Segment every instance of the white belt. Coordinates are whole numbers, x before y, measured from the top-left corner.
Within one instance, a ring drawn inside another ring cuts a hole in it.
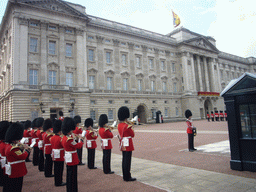
[[[111,140],[110,138],[108,139],[101,139],[103,140],[101,141],[106,140],[104,141]]]
[[[13,165],[11,164],[16,164],[21,163],[26,161],[24,160],[18,160],[20,161],[8,162],[8,164]]]
[[[128,137],[122,137],[125,138],[133,138],[130,136]]]
[[[77,153],[77,151],[64,151],[67,153]]]
[[[45,146],[50,146],[52,144],[45,144]]]
[[[95,139],[89,140],[88,138],[87,141],[97,141]]]

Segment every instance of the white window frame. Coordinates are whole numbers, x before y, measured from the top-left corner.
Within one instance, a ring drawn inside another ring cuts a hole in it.
[[[138,87],[138,91],[142,91],[142,79],[138,79],[137,81]]]
[[[166,68],[165,61],[161,60],[161,67],[162,71],[166,71]]]
[[[95,76],[93,75],[89,75],[89,89],[95,89]]]
[[[110,120],[114,120],[114,110],[112,109],[108,109],[108,119]]]
[[[110,64],[111,62],[111,53],[112,52],[108,51],[106,53],[106,63]]]
[[[140,56],[136,56],[136,66],[137,68],[141,68],[141,57]]]
[[[90,118],[92,118],[95,122],[96,118],[96,111],[93,109],[91,109],[90,112]]]
[[[154,92],[155,92],[156,89],[155,84],[155,80],[151,80],[151,91]]]
[[[66,85],[70,86],[68,87],[73,87],[73,73],[69,72],[66,72]]]
[[[57,77],[57,72],[53,70],[49,70],[49,85],[56,85],[57,83],[56,79],[57,81],[57,79],[56,75]]]
[[[153,58],[149,58],[149,65],[150,69],[154,69],[154,62]]]
[[[33,37],[30,37],[30,52],[34,52],[37,53],[38,51],[37,46],[38,48],[38,39]]]
[[[53,40],[49,40],[49,54],[54,55],[56,55],[56,48],[57,42]]]
[[[127,54],[122,53],[121,57],[122,65],[127,66]]]
[[[38,85],[38,70],[32,69],[30,69],[29,72],[29,85]]]
[[[167,83],[168,82],[164,81],[163,80],[162,85],[163,92],[167,92]]]
[[[128,89],[128,78],[123,78],[123,90],[127,91]]]
[[[113,77],[107,77],[107,90],[113,90]]]
[[[72,53],[73,45],[70,43],[66,43],[66,57],[72,57]]]
[[[89,49],[88,52],[88,60],[92,62],[94,61],[94,49]]]

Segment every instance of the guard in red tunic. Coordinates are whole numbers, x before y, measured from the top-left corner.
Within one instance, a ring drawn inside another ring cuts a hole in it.
[[[122,159],[122,164],[123,180],[126,181],[134,181],[137,179],[131,177],[130,168],[131,170],[131,164],[132,152],[134,149],[133,142],[134,134],[135,136],[131,123],[129,123],[127,119],[130,117],[130,113],[129,109],[125,106],[123,106],[119,108],[118,113],[118,118],[120,122],[118,125],[118,129],[120,140],[120,150],[121,148],[123,158]]]
[[[214,114],[212,110],[211,112],[211,117],[213,123],[214,121]]]
[[[224,121],[224,115],[222,110],[221,110],[219,115],[220,117],[220,121]]]
[[[5,141],[5,135],[7,131],[7,130],[9,127],[9,122],[7,121],[1,121],[0,124],[0,186],[3,186],[3,188],[5,188],[4,185],[5,185],[6,181],[7,178],[8,180],[8,176],[5,173],[5,167],[6,161],[5,148],[7,144]]]
[[[52,128],[52,123],[51,119],[47,119],[44,121],[43,128],[44,133],[43,136],[44,145],[45,163],[44,171],[45,173],[45,177],[53,177],[52,170],[53,163],[51,155],[52,153],[52,147],[50,141],[51,137],[54,135],[51,130]]]
[[[44,154],[43,149],[44,151],[43,135],[43,127],[44,119],[41,117],[39,117],[38,119],[37,117],[36,124],[37,129],[38,127],[37,136],[39,140],[38,140],[39,156],[38,167],[39,171],[44,171]]]
[[[80,162],[78,158],[77,151],[76,149],[81,148],[82,148],[83,144],[83,138],[80,138],[80,142],[78,143],[73,139],[72,135],[72,131],[75,130],[76,126],[75,120],[69,117],[65,117],[65,118],[62,125],[62,132],[64,135],[62,139],[62,144],[65,150],[65,161],[67,165],[67,177],[66,175],[67,183],[67,192],[76,192],[78,191],[77,180],[77,166],[79,163]]]
[[[18,145],[19,140],[21,140],[23,136],[23,127],[24,126],[19,123],[13,123],[8,129],[5,136],[5,140],[8,144],[6,147],[5,152],[7,160],[8,163],[5,166],[6,172],[9,176],[6,183],[5,187],[2,191],[15,192],[22,192],[23,178],[27,173],[27,171],[25,161],[28,155],[27,151],[31,150],[25,145],[22,146]],[[27,147],[25,150],[23,146]]]
[[[207,119],[209,123],[210,121],[210,115],[207,111]]]
[[[224,115],[226,122],[227,120],[227,114],[226,109]]]
[[[62,111],[59,111],[59,117],[60,115],[59,120],[63,121],[64,120],[64,116]]]
[[[60,120],[55,120],[53,124],[53,131],[54,135],[51,137],[50,142],[52,146],[52,159],[54,163],[54,174],[55,186],[63,186],[67,184],[65,183],[63,183],[63,178],[64,160],[64,148],[61,142],[63,136],[61,133],[61,129],[62,121]]]
[[[31,144],[32,139],[31,132],[31,122],[32,121],[28,120],[26,121],[25,121],[24,125],[24,129],[23,136],[24,144],[26,144],[30,146]],[[30,154],[29,152],[26,160],[26,162],[31,162],[29,159]]]
[[[78,115],[74,117],[75,122],[76,124],[76,128],[73,132],[74,137],[76,142],[78,142],[78,137],[81,136],[81,135],[83,131],[82,127],[80,127],[81,119],[82,118]],[[84,165],[86,164],[82,163],[82,157],[83,145],[82,148],[78,149],[77,150],[78,157],[80,162],[79,165]]]
[[[33,149],[33,157],[32,162],[34,166],[37,166],[39,161],[39,150],[38,145],[39,137],[38,139],[37,134],[38,128],[36,126],[36,122],[37,118],[36,118],[32,121],[31,126],[32,128],[31,133],[32,141],[31,146]]]
[[[111,129],[108,125],[107,127],[108,119],[108,118],[106,114],[101,114],[99,118],[99,134],[102,139],[101,141],[101,145],[103,150],[103,161],[102,159],[103,165],[103,172],[106,174],[112,174],[115,172],[111,171],[111,154],[112,144],[111,140],[113,137],[113,133],[112,135]]]
[[[219,115],[218,111],[215,111],[215,120],[218,121],[219,121]]]
[[[188,142],[188,148],[190,152],[192,152],[196,150],[198,150],[194,148],[194,133],[193,131],[194,127],[192,123],[192,113],[188,108],[185,112],[185,117],[188,119],[186,120],[187,126]]]
[[[94,166],[95,164],[95,148],[97,148],[97,145],[96,140],[98,136],[98,134],[93,129],[93,119],[91,118],[87,118],[84,123],[84,127],[85,126],[87,130],[86,131],[86,139],[87,157],[87,165],[89,169],[96,169],[98,168]]]

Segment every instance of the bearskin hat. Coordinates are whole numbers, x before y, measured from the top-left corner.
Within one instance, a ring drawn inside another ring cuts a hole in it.
[[[37,118],[36,118],[32,121],[31,126],[32,128],[36,128],[36,124]]]
[[[62,121],[60,120],[55,120],[53,124],[53,133],[57,134],[57,133],[61,131]]]
[[[63,116],[63,112],[61,111],[59,111],[59,115],[62,116]]]
[[[88,127],[92,126],[90,127],[93,127],[93,119],[91,118],[87,118],[84,123],[84,126],[88,128]]]
[[[5,140],[5,135],[10,125],[8,121],[1,121],[0,124],[0,140]]]
[[[44,118],[40,117],[38,117],[36,121],[36,126],[37,128],[42,127],[44,122]]]
[[[81,123],[81,117],[78,115],[77,114],[74,118],[76,124]]]
[[[101,114],[99,118],[99,126],[102,127],[106,124],[108,123],[108,118],[106,114]]]
[[[11,143],[13,141],[17,140],[21,140],[23,136],[24,127],[19,123],[13,123],[8,129],[5,136],[5,141],[9,143]]]
[[[213,114],[213,111],[211,111],[211,114]]]
[[[24,129],[27,129],[31,127],[31,122],[32,121],[28,120],[24,122]]]
[[[188,108],[185,112],[185,117],[188,118],[193,115],[192,114],[192,113]]]
[[[75,120],[69,117],[65,117],[63,122],[62,125],[61,129],[63,134],[66,135],[70,132],[70,131],[75,130],[76,126]]]
[[[124,121],[126,119],[130,117],[130,112],[128,107],[124,106],[123,106],[119,108],[118,113],[118,118],[120,121]]]
[[[44,132],[51,128],[52,128],[52,123],[51,118],[50,120],[49,118],[45,120],[43,124],[43,130]]]

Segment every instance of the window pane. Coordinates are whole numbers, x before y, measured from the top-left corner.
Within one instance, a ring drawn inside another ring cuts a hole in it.
[[[250,122],[249,109],[248,105],[241,105],[239,106],[240,112],[241,128],[242,133],[242,137],[245,138],[249,138],[251,137],[251,133]]]
[[[94,120],[96,120],[96,112],[93,110],[91,110],[90,113],[90,117]]]
[[[141,66],[140,57],[136,57],[136,59],[137,67],[140,68]]]
[[[125,65],[126,65],[126,55],[124,54],[122,54],[122,64]]]
[[[94,50],[90,49],[89,50],[89,61],[94,61]]]
[[[113,119],[113,110],[108,110],[108,119]]]
[[[110,52],[106,52],[106,62],[109,63],[111,62],[110,55],[111,57],[111,53]]]
[[[37,76],[38,71],[36,70],[29,70],[29,85],[37,85],[38,83],[38,74]]]
[[[126,78],[124,79],[123,80],[123,90],[127,90],[128,88],[128,79]]]
[[[56,71],[49,71],[49,84],[52,85],[56,85]]]
[[[66,56],[71,57],[72,55],[72,44],[66,44]]]
[[[30,52],[37,52],[37,39],[35,38],[30,38]]]
[[[56,46],[56,42],[54,41],[49,41],[49,54],[55,54]]]
[[[94,89],[94,81],[95,77],[93,76],[89,76],[89,89]]]
[[[112,77],[107,77],[107,90],[112,90]]]
[[[138,91],[141,91],[142,89],[142,80],[140,79],[138,79]]]
[[[68,87],[73,87],[73,73],[66,73],[66,85],[70,86]]]

